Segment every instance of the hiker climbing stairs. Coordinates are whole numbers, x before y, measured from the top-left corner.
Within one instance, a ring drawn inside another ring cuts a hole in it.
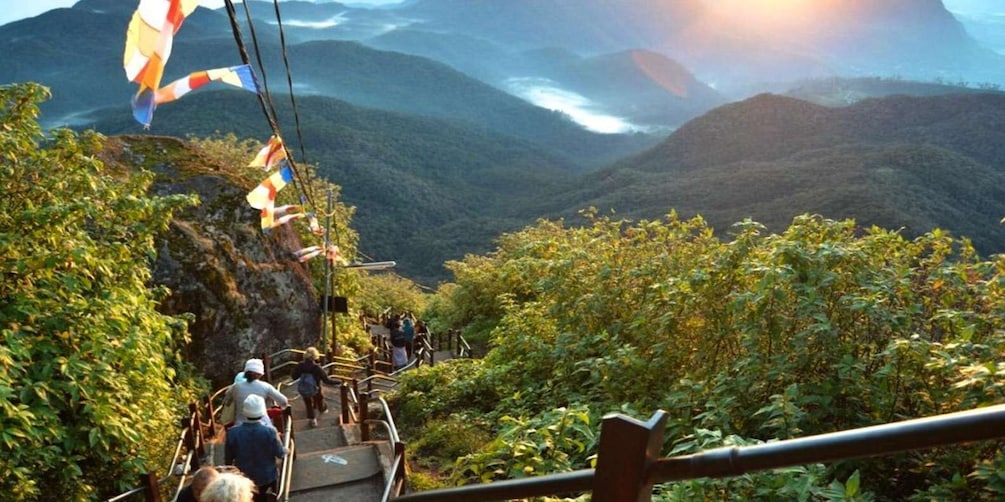
[[[378,449],[380,443],[386,443],[386,439],[372,442],[361,442],[359,424],[340,424],[341,410],[339,389],[326,386],[324,395],[329,411],[317,414],[318,424],[315,428],[311,426],[303,403],[294,386],[283,386],[280,391],[289,398],[291,407],[294,444],[294,458],[290,491],[290,500],[304,501],[329,500],[380,501],[384,490],[386,462],[382,462]],[[225,432],[207,444],[208,454],[213,465],[224,465]]]

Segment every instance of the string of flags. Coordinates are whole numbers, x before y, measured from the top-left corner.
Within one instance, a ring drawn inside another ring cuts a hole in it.
[[[177,100],[194,90],[214,82],[218,82],[260,94],[252,68],[248,64],[198,71],[161,87],[164,70],[171,53],[174,37],[187,17],[199,6],[199,0],[141,0],[128,25],[123,63],[127,78],[140,86],[131,100],[133,117],[148,130],[157,106]],[[278,135],[273,135],[250,163],[248,167],[261,167],[267,172],[274,171],[245,197],[251,207],[260,210],[261,228],[265,233],[297,220],[306,219],[311,233],[318,236],[325,234],[314,213],[306,212],[298,205],[275,206],[278,192],[294,181],[294,173],[287,155],[287,149]],[[343,266],[348,264],[340,255],[338,245],[329,245],[326,250],[323,246],[309,246],[294,252],[298,261],[302,263],[322,254],[330,261]]]

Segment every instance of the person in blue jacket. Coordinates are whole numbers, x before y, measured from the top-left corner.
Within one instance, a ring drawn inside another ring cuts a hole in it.
[[[225,452],[225,463],[235,466],[257,486],[256,502],[269,500],[268,491],[275,492],[278,482],[278,471],[275,460],[284,458],[288,451],[280,442],[276,429],[262,423],[262,419],[267,413],[265,401],[262,397],[252,394],[244,400],[242,412],[245,419],[243,424],[228,429],[226,433]]]

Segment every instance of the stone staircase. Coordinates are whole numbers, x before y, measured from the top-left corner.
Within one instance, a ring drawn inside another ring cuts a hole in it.
[[[317,415],[318,427],[310,427],[304,404],[294,386],[281,386],[281,392],[289,398],[293,421],[293,437],[296,444],[289,500],[306,502],[340,500],[359,502],[380,501],[391,472],[392,446],[381,427],[371,427],[370,434],[371,441],[363,442],[358,424],[340,424],[341,410],[339,388],[324,385],[323,391],[328,408],[326,413]],[[219,465],[224,463],[225,431],[219,434],[206,444],[207,456],[204,463]],[[435,361],[442,361],[453,358],[455,354],[448,350],[435,351]],[[387,391],[387,379],[380,379],[370,383],[366,387]],[[371,324],[370,332],[387,337],[386,327]],[[362,373],[350,376],[362,381],[366,378]],[[372,408],[371,416],[378,414]]]
[[[339,418],[341,414],[338,389],[326,385],[324,391],[328,409],[327,413],[318,415],[318,427],[311,427],[306,416],[306,409],[294,387],[286,387],[281,390],[289,399],[292,410],[295,450],[290,496],[290,500],[301,501],[323,501],[340,500],[365,502],[380,501],[384,490],[386,475],[390,467],[387,462],[390,447],[384,439],[366,442],[361,442],[358,424],[341,425]],[[224,464],[224,433],[220,435],[207,445],[209,458],[214,465]],[[385,456],[381,457],[379,449],[384,449]]]

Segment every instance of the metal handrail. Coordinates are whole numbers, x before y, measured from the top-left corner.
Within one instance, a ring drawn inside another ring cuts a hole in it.
[[[175,451],[171,460],[165,476],[157,480],[157,486],[159,486],[174,476],[174,467],[178,465],[178,460],[185,443],[185,439],[190,428],[185,426],[179,435],[179,439]],[[128,497],[143,492],[147,487],[141,486],[108,499],[106,502],[115,502],[126,499]],[[187,469],[194,452],[187,452],[184,465]],[[190,423],[192,417],[191,413],[186,423]]]
[[[179,495],[184,486],[185,474],[181,474],[178,481],[177,485],[174,490],[174,495],[171,501],[176,502]],[[190,451],[185,455],[185,462],[186,470],[191,461],[194,452]],[[168,479],[171,476],[169,475],[162,480],[158,480],[158,485],[159,485]]]
[[[392,492],[399,492],[394,494],[396,497],[400,492],[400,488],[395,489],[395,485],[398,485],[399,467],[403,461],[403,453],[399,454],[396,452],[393,456],[391,467],[388,478],[389,480],[386,484],[381,498],[381,502],[387,502],[391,500]],[[381,422],[383,421],[372,420],[369,422]]]
[[[289,498],[289,493],[292,480],[292,464],[296,446],[293,439],[292,428],[292,416],[289,412],[289,406],[284,411],[283,416],[284,448],[287,452],[283,459],[282,472],[277,489],[277,494],[280,500],[287,501]]]
[[[645,484],[697,478],[734,476],[756,471],[879,455],[1005,437],[1005,404],[990,407],[838,432],[748,446],[719,448],[694,454],[659,459],[650,464],[645,474]],[[494,501],[592,491],[596,474],[595,468],[571,472],[428,491],[399,497],[402,502],[439,501],[443,502],[473,500]]]
[[[374,423],[378,423],[384,426],[388,433],[389,440],[392,445],[392,466],[381,500],[385,501],[389,500],[395,485],[404,481],[404,473],[398,473],[398,467],[402,460],[397,451],[399,447],[395,446],[401,444],[399,435],[397,430],[387,401],[382,397],[378,395],[369,399],[368,402],[373,401],[379,402],[381,409],[386,420],[371,419],[366,421],[367,424]],[[393,494],[397,496],[398,492]]]

